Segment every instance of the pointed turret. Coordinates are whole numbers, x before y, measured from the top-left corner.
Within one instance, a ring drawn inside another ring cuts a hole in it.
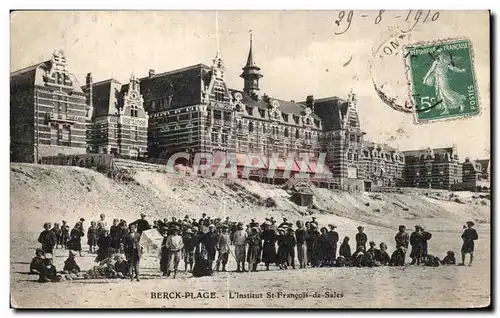
[[[250,47],[248,56],[246,64],[243,68],[243,73],[239,76],[244,79],[244,91],[253,97],[257,97],[260,89],[259,86],[259,79],[264,76],[260,73],[260,68],[254,62],[252,48],[252,43],[253,41],[251,32],[250,34]]]

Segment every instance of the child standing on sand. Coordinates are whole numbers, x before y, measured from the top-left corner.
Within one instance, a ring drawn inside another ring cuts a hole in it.
[[[91,225],[88,229],[87,235],[89,250],[90,253],[95,253],[96,251],[98,236],[98,229],[96,226],[96,222],[92,220]]]
[[[474,241],[478,239],[478,235],[476,230],[472,228],[475,224],[471,221],[467,221],[466,224],[466,228],[463,233],[461,237],[463,241],[463,245],[461,250],[462,254],[462,262],[458,265],[460,266],[464,266],[466,254],[470,254],[470,259],[469,266],[471,266],[473,260],[474,242]]]

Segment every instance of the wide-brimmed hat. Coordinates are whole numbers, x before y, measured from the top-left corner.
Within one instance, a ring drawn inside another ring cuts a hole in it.
[[[112,247],[109,247],[107,250],[107,252],[116,252],[116,249]]]
[[[377,244],[373,241],[370,241],[369,244],[370,246],[374,246]]]
[[[215,228],[215,225],[213,224],[211,224],[207,227],[210,229],[211,228]]]
[[[70,250],[69,253],[70,256],[76,256],[77,255],[76,251]]]
[[[192,230],[194,232],[199,230],[198,227],[194,226],[193,225]]]
[[[268,221],[267,221],[265,222],[264,223],[265,226],[270,226],[272,223]]]
[[[142,217],[143,217],[147,216],[143,213],[140,213],[141,218]]]
[[[44,255],[45,259],[53,259],[53,255],[51,253],[47,253]]]
[[[467,221],[466,224],[473,226],[475,225],[473,221]]]
[[[83,222],[85,221],[85,218],[80,218],[80,221]]]
[[[187,234],[193,234],[193,231],[192,230],[188,228],[185,232]]]
[[[256,232],[258,232],[258,229],[256,227],[252,227],[251,230],[251,231]]]
[[[419,225],[415,225],[415,229],[421,229],[423,228]]]
[[[180,227],[176,225],[176,226],[173,227],[173,230],[178,231],[180,230]]]
[[[363,229],[365,228],[362,226],[358,226],[357,228],[358,230]]]

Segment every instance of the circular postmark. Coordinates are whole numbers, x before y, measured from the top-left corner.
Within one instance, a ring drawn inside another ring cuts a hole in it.
[[[407,79],[407,72],[404,60],[404,47],[408,45],[413,41],[412,37],[412,33],[406,33],[398,30],[387,35],[383,41],[373,49],[372,56],[369,66],[371,79],[375,90],[380,99],[389,106],[398,111],[409,113],[413,112],[413,104],[408,95],[410,84]]]

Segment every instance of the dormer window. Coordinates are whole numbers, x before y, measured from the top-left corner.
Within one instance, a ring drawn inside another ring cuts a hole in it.
[[[224,92],[223,88],[219,87],[215,87],[214,92],[215,90],[215,100],[219,102],[223,102],[224,100]]]
[[[293,119],[295,123],[295,124],[299,124],[299,116],[293,115]]]
[[[131,106],[130,112],[130,116],[133,117],[138,117],[138,110],[137,106],[133,105],[135,106]]]
[[[246,106],[246,111],[248,115],[253,115],[253,108],[248,106]]]
[[[288,122],[289,117],[288,114],[282,114],[282,117],[285,122]]]
[[[259,109],[259,113],[261,118],[265,118],[265,110]]]

